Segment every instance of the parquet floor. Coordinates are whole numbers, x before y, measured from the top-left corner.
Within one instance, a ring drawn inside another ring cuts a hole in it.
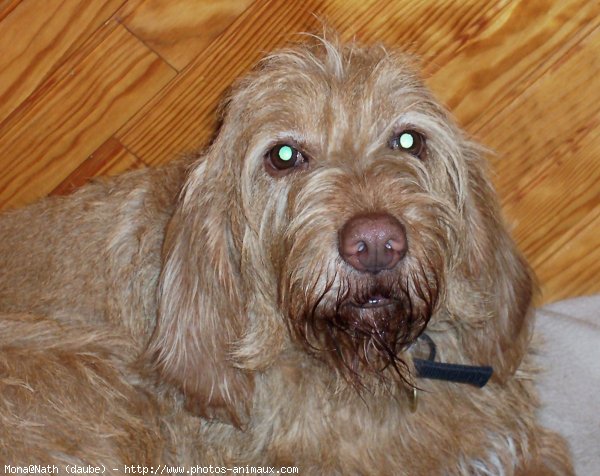
[[[298,31],[320,32],[323,19],[346,39],[357,38],[365,42],[379,41],[420,55],[428,84],[470,133],[497,153],[490,157],[496,185],[514,235],[538,274],[545,302],[600,291],[600,2],[596,0],[394,0],[0,0],[0,210],[20,206],[48,194],[66,194],[95,176],[160,164],[206,144],[215,128],[215,108],[224,89],[265,53],[298,37]]]

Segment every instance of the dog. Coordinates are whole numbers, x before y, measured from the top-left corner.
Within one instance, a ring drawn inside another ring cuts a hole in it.
[[[0,219],[0,464],[10,464],[92,465],[102,465],[109,474],[123,474],[123,464],[155,468],[157,464],[296,466],[305,474],[358,475],[520,475],[573,474],[568,448],[562,438],[539,425],[531,342],[533,277],[502,221],[499,204],[487,174],[483,149],[468,139],[426,88],[411,57],[384,48],[317,39],[272,54],[233,86],[223,106],[221,128],[206,152],[156,168],[91,183],[67,197],[50,197],[24,208],[5,212]]]

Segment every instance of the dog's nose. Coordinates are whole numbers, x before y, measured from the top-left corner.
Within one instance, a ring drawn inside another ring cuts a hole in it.
[[[358,271],[377,273],[383,270],[392,269],[405,255],[407,251],[407,241],[404,227],[398,220],[389,214],[383,213],[371,213],[356,216],[347,221],[341,229],[339,235],[339,253],[344,260]]]

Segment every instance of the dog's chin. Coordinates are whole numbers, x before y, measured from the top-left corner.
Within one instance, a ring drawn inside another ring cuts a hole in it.
[[[409,368],[402,358],[403,352],[424,330],[431,316],[432,306],[430,302],[412,297],[408,291],[399,288],[386,286],[371,286],[352,292],[348,292],[339,299],[331,302],[324,298],[318,306],[303,314],[302,319],[295,319],[297,332],[315,355],[323,360],[352,383],[362,388],[369,386],[368,382],[400,380],[404,382],[411,382]]]

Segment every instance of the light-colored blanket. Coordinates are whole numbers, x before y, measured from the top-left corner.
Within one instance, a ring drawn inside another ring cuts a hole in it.
[[[544,340],[543,351],[540,357],[540,364],[545,370],[540,376],[539,388],[543,406],[541,416],[544,425],[561,433],[570,443],[574,458],[576,474],[583,476],[600,476],[600,295],[586,297],[572,299],[551,304],[537,311],[536,331]]]

